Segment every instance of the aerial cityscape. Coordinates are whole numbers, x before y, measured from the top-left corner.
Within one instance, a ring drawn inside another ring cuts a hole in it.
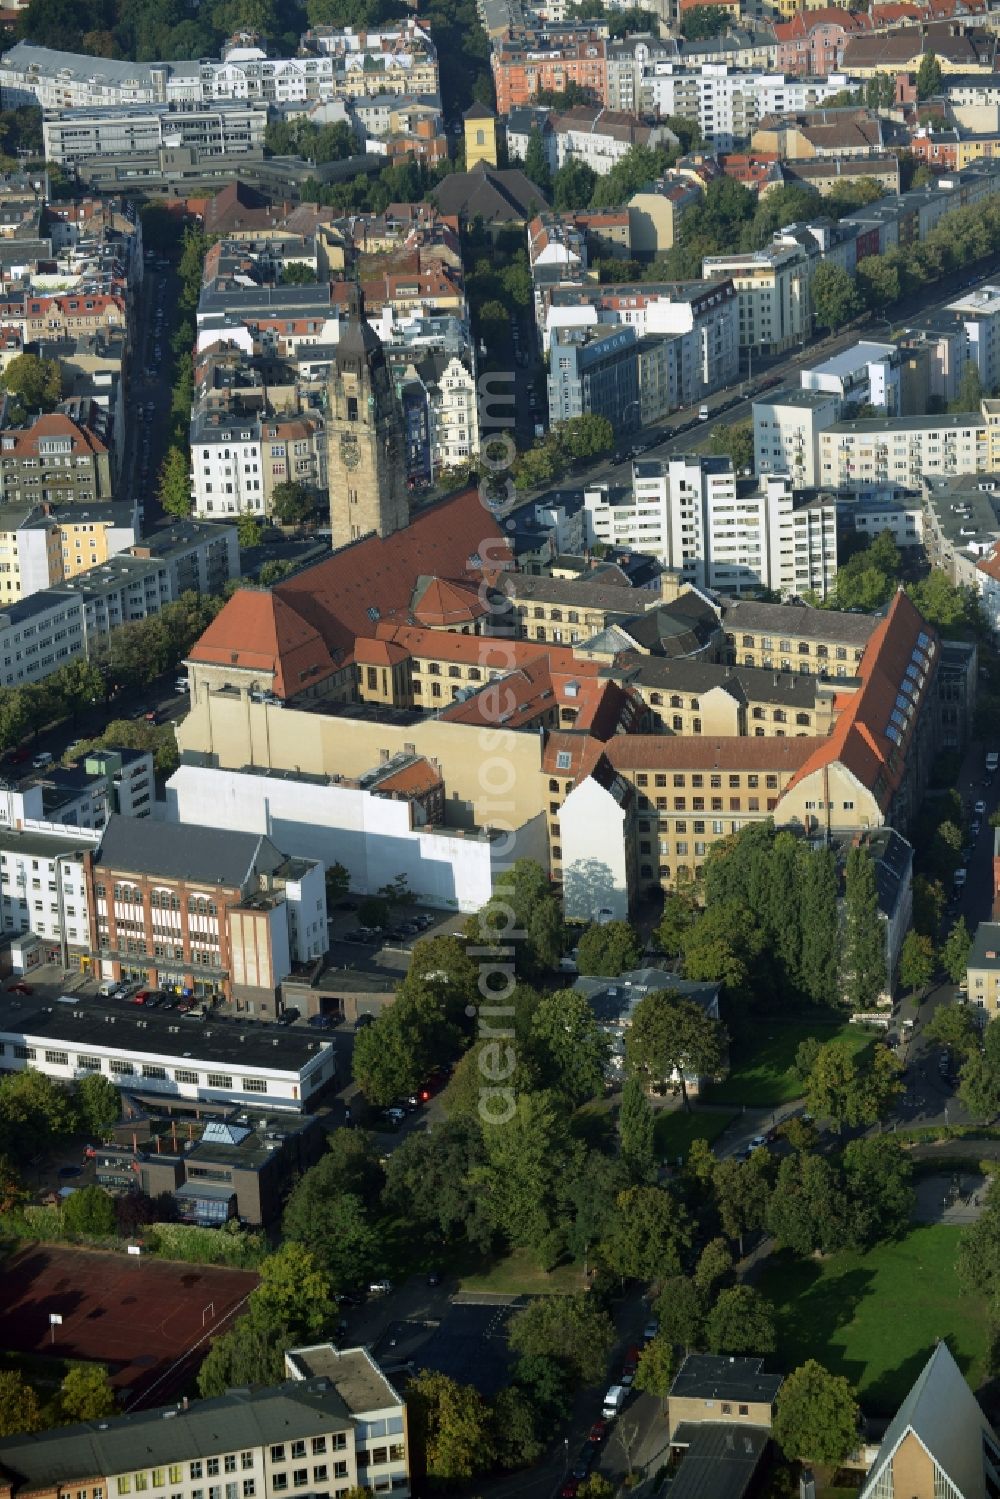
[[[0,11],[0,1499],[1000,1499],[1000,0],[9,0]]]

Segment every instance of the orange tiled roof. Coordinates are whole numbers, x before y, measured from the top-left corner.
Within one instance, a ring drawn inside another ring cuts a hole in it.
[[[191,650],[190,659],[204,664],[274,674],[273,691],[281,698],[291,697],[308,685],[324,679],[336,670],[321,636],[273,592],[243,589],[233,595]]]
[[[834,703],[839,715],[828,737],[821,741],[790,783],[792,787],[837,760],[873,793],[884,810],[905,774],[905,752],[916,715],[909,719],[901,732],[902,742],[898,747],[885,732],[920,633],[927,635],[936,651],[935,635],[901,588],[867,643],[859,668],[860,686],[856,692],[840,694]],[[923,702],[926,684],[914,700],[918,709]]]
[[[480,596],[478,588],[436,577],[429,581],[413,605],[413,616],[419,622],[428,626],[434,625],[443,627],[472,621],[488,613],[488,606]]]
[[[245,602],[274,596],[323,644],[329,669],[349,663],[357,638],[372,638],[380,620],[408,622],[414,585],[421,576],[442,576],[477,588],[483,576],[491,577],[510,563],[509,544],[494,518],[481,504],[477,490],[472,488],[419,512],[408,527],[385,538],[373,535],[343,548],[325,560],[277,584],[269,595],[241,590],[231,598],[195,647],[192,659],[204,659],[198,654],[205,645],[221,653],[215,660],[224,665],[228,653],[239,655],[246,650],[248,619],[259,620],[259,605]],[[274,623],[265,624],[261,638],[265,648],[281,639]],[[289,691],[296,690],[290,677]]]
[[[379,780],[372,789],[375,794],[390,793],[406,796],[418,796],[434,789],[442,784],[442,777],[439,771],[434,768],[426,758],[421,757],[416,761]]]
[[[611,764],[621,770],[663,769],[732,770],[795,772],[807,761],[819,741],[805,736],[784,738],[727,736],[722,737],[675,735],[617,735],[603,747]]]
[[[95,433],[85,426],[79,425],[64,413],[54,412],[37,417],[31,427],[7,432],[3,434],[4,441],[13,438],[13,447],[7,449],[19,457],[37,456],[39,438],[70,437],[73,455],[97,455],[107,453],[107,447]]]
[[[977,563],[977,569],[995,581],[1000,581],[1000,543],[995,543],[991,552]]]

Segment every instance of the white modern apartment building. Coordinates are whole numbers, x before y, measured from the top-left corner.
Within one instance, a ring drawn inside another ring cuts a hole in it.
[[[749,70],[738,70],[725,63],[705,63],[696,71],[668,59],[650,63],[644,70],[641,85],[641,106],[664,117],[675,115],[697,122],[705,140],[720,150],[732,150],[737,143],[748,139],[762,116],[797,112],[822,106],[828,98],[852,84],[845,75],[834,74],[826,78],[807,78]]]
[[[788,475],[796,488],[812,487],[820,482],[818,438],[820,432],[839,420],[842,408],[841,398],[837,393],[808,389],[783,389],[753,402],[754,464],[757,476]]]
[[[155,775],[153,757],[149,751],[110,748],[89,752],[81,764],[67,769],[55,765],[29,781],[16,784],[0,781],[0,828],[17,830],[54,824],[64,830],[80,828],[100,832],[113,812],[139,818],[151,816],[155,797]]]
[[[775,354],[806,340],[812,329],[809,258],[801,247],[772,246],[741,254],[704,257],[702,273],[705,278],[730,278],[738,296],[740,347]]]
[[[598,541],[652,553],[690,584],[736,595],[764,587],[790,595],[812,590],[824,598],[832,586],[836,570],[836,505],[831,499],[796,500],[786,479],[768,479],[758,488],[736,481],[729,458],[684,457],[661,462],[643,461],[633,465],[633,491],[615,494],[603,486],[584,492],[588,544]]]
[[[101,830],[80,828],[71,831],[64,824],[34,821],[19,827],[0,827],[0,929],[6,934],[18,935],[30,932],[47,943],[66,967],[71,951],[86,951],[89,939],[87,883],[84,854],[100,845]]]
[[[949,306],[948,310],[959,318],[965,330],[966,342],[966,358],[976,367],[984,395],[991,396],[1000,386],[1000,285],[986,285],[977,287]]]
[[[849,349],[800,373],[801,388],[805,391],[824,392],[839,396],[843,402],[856,405],[870,404],[886,415],[894,415],[899,412],[901,391],[899,350],[895,345],[860,341]]]
[[[360,1479],[374,1495],[394,1494],[399,1499],[407,1499],[410,1489],[406,1415],[404,1402],[365,1347],[338,1350],[330,1343],[288,1350],[285,1355],[285,1371],[295,1382],[319,1377],[330,1381],[341,1396],[354,1422],[355,1465]]]
[[[318,34],[306,34],[314,46],[288,58],[272,58],[260,47],[238,43],[225,48],[220,59],[135,62],[84,55],[19,41],[0,57],[0,102],[4,108],[36,103],[46,110],[92,110],[99,107],[258,101],[265,105],[300,104],[383,93],[414,94],[437,93],[439,86],[436,52],[427,34],[414,24],[410,44],[393,51],[377,33],[369,45],[366,33],[349,33],[356,44],[344,49],[322,46]],[[326,40],[332,42],[348,33],[331,31]]]
[[[890,483],[918,487],[922,478],[987,472],[990,467],[986,420],[977,413],[954,414],[888,419],[870,419],[834,422],[818,434],[820,483],[826,486],[857,487],[884,485]]]
[[[262,150],[269,111],[266,104],[230,101],[209,107],[199,105],[155,104],[46,112],[43,121],[45,160],[69,167],[93,157],[134,155],[155,152],[162,147],[195,147],[202,157]]]

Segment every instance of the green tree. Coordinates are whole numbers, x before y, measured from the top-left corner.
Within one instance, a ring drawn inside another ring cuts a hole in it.
[[[591,1295],[577,1293],[569,1296],[537,1298],[513,1316],[509,1324],[508,1340],[511,1348],[523,1358],[544,1357],[557,1360],[574,1382],[582,1386],[596,1384],[604,1375],[614,1342],[614,1329],[610,1318]]]
[[[63,1224],[68,1232],[95,1237],[109,1237],[115,1234],[117,1226],[113,1200],[103,1188],[93,1185],[76,1190],[66,1199],[62,1210]]]
[[[480,1172],[485,1162],[485,1150],[478,1118],[461,1115],[436,1124],[432,1132],[410,1134],[392,1153],[387,1163],[384,1200],[388,1207],[421,1228],[438,1234],[448,1243],[463,1237],[482,1253],[490,1250],[497,1229],[480,1187]]]
[[[987,1025],[982,1038],[982,1047],[972,1052],[967,1058],[961,1070],[960,1096],[968,1109],[977,1118],[990,1121],[1000,1110],[1000,1023],[994,1018]]]
[[[710,451],[721,456],[728,456],[732,461],[734,472],[738,477],[745,472],[752,472],[754,465],[753,427],[750,421],[734,423],[721,423],[714,428],[709,443]]]
[[[666,956],[670,958],[676,957],[682,950],[685,935],[698,919],[697,903],[692,895],[683,891],[665,892],[662,917],[656,931],[656,940]]]
[[[796,1154],[781,1161],[775,1186],[767,1207],[767,1228],[780,1245],[804,1256],[819,1250],[829,1252],[843,1245],[846,1235],[842,1186],[836,1171],[825,1157],[807,1154]]]
[[[771,1157],[764,1151],[756,1151],[743,1163],[730,1156],[716,1163],[713,1170],[712,1187],[722,1232],[732,1241],[738,1243],[742,1255],[745,1234],[759,1231],[764,1225],[772,1192],[774,1165]]]
[[[513,1385],[501,1390],[493,1401],[490,1413],[492,1440],[495,1458],[501,1468],[510,1470],[533,1465],[543,1454],[545,1446],[539,1435],[539,1424],[531,1397],[520,1387]]]
[[[523,166],[524,174],[546,194],[550,194],[552,187],[552,175],[544,138],[537,125],[532,128],[528,141]]]
[[[788,1458],[837,1466],[857,1444],[859,1410],[849,1383],[845,1378],[831,1374],[814,1360],[809,1360],[787,1377],[779,1390],[772,1435]]]
[[[706,1320],[706,1340],[710,1352],[736,1355],[769,1353],[774,1351],[776,1343],[773,1307],[770,1302],[751,1286],[737,1285],[720,1293]]]
[[[859,316],[863,309],[862,300],[856,288],[854,280],[843,267],[831,261],[823,261],[816,267],[810,285],[815,321],[821,327],[834,332]]]
[[[871,1009],[884,989],[886,981],[885,932],[879,911],[874,862],[869,847],[855,844],[848,851],[845,872],[844,923],[843,942],[843,977],[846,996],[853,1010],[863,1012]]]
[[[614,428],[608,419],[592,413],[586,413],[557,423],[553,429],[553,434],[561,451],[567,459],[576,460],[596,458],[610,451],[614,444],[615,438]]]
[[[167,450],[161,469],[158,484],[158,497],[163,510],[169,515],[184,519],[191,511],[191,484],[188,458],[179,447],[171,445]]]
[[[17,1370],[0,1370],[0,1438],[38,1431],[42,1424],[41,1412],[37,1396]]]
[[[637,1077],[628,1077],[623,1085],[619,1124],[621,1157],[632,1181],[638,1184],[650,1181],[655,1173],[656,1163],[654,1140],[654,1117],[645,1088]]]
[[[297,481],[284,481],[275,486],[272,495],[272,514],[279,523],[290,526],[299,524],[309,515],[314,507],[312,499],[306,486]]]
[[[956,412],[970,412],[978,414],[984,393],[978,369],[973,360],[967,360],[963,369],[955,402],[949,408]]]
[[[597,175],[587,163],[572,157],[554,174],[552,192],[554,208],[559,212],[565,212],[589,208],[597,181]]]
[[[602,925],[590,925],[579,939],[577,967],[579,973],[594,976],[616,977],[638,967],[642,958],[642,944],[634,928],[626,921],[612,921]]]
[[[672,1346],[680,1346],[687,1352],[702,1346],[704,1334],[705,1312],[703,1298],[691,1278],[681,1275],[672,1277],[665,1282],[656,1304],[656,1313],[659,1323],[659,1336]]]
[[[61,1383],[59,1394],[59,1404],[62,1417],[67,1422],[98,1421],[112,1414],[115,1408],[115,1401],[106,1366],[94,1363],[74,1364],[67,1372]]]
[[[667,1399],[674,1373],[673,1347],[667,1339],[661,1335],[649,1341],[640,1353],[634,1381],[637,1388],[645,1393],[657,1396],[663,1403]]]
[[[957,984],[965,978],[972,946],[972,939],[964,918],[960,916],[949,932],[941,950],[941,965],[951,981]]]
[[[683,19],[683,36],[689,42],[723,35],[728,30],[730,23],[729,11],[722,7],[709,4],[701,4],[688,11]]]
[[[940,1004],[935,1009],[923,1032],[925,1039],[954,1051],[958,1057],[965,1058],[979,1049],[982,1034],[968,1005],[950,1004]]]
[[[859,1250],[867,1250],[879,1242],[902,1235],[909,1227],[914,1201],[912,1186],[912,1162],[900,1143],[892,1135],[857,1139],[849,1143],[843,1154],[844,1177],[849,1215],[848,1233],[852,1245]]]
[[[626,1038],[626,1061],[630,1074],[644,1077],[649,1086],[665,1086],[676,1071],[685,1107],[690,1108],[685,1076],[710,1077],[721,1071],[726,1036],[720,1024],[707,1015],[698,1004],[667,991],[654,991],[643,998],[637,1007]]]
[[[865,1054],[856,1052],[848,1042],[833,1041],[820,1049],[807,1083],[806,1097],[809,1110],[818,1117],[831,1119],[839,1128],[843,1126],[871,1125],[884,1116],[892,1101],[903,1089],[899,1079],[900,1065],[894,1054],[885,1046],[877,1043]]]
[[[737,909],[732,902],[709,903],[698,921],[689,928],[682,938],[683,970],[687,979],[722,982],[731,994],[739,994],[748,983],[752,946],[748,939],[748,912]]]
[[[922,57],[917,72],[917,96],[919,100],[925,100],[941,92],[943,76],[941,66],[934,52],[925,52]]]
[[[288,1240],[263,1261],[260,1267],[260,1283],[252,1294],[255,1305],[265,1311],[268,1317],[283,1323],[298,1336],[305,1338],[317,1337],[333,1324],[336,1308],[329,1276],[312,1250],[296,1240]]]
[[[14,357],[0,375],[0,385],[15,400],[17,421],[23,421],[33,413],[53,411],[62,396],[62,373],[59,361],[40,357],[32,353],[25,353]]]
[[[283,286],[294,285],[310,285],[317,283],[317,274],[313,268],[301,262],[290,262],[281,269],[279,284]]]
[[[733,1257],[725,1238],[717,1237],[706,1244],[699,1257],[693,1276],[695,1284],[707,1302],[713,1290],[729,1280],[733,1267]]]
[[[930,983],[933,977],[935,968],[935,956],[933,944],[930,938],[911,930],[904,939],[901,950],[899,971],[901,984],[912,993],[925,989]]]
[[[682,1256],[691,1243],[691,1228],[683,1207],[664,1188],[654,1187],[631,1187],[620,1194],[610,1231],[601,1247],[604,1260],[616,1274],[645,1281],[662,1280],[680,1274]]]
[[[610,1047],[609,1037],[598,1023],[593,1010],[585,996],[572,989],[541,995],[532,1023],[532,1043],[543,1083],[563,1095],[574,1108],[602,1092]]]
[[[538,1261],[546,1267],[555,1263],[563,1251],[567,1226],[567,1193],[582,1164],[582,1145],[571,1136],[562,1099],[547,1091],[515,1095],[510,1112],[506,1110],[484,1129],[487,1163],[480,1176],[496,1227],[512,1246],[530,1249]]]
[[[10,1152],[19,1158],[36,1154],[53,1140],[70,1132],[74,1123],[71,1096],[68,1090],[54,1080],[35,1070],[3,1076],[0,1080],[0,1131],[9,1143]]]
[[[295,1338],[280,1320],[271,1317],[262,1309],[250,1310],[236,1321],[230,1330],[214,1341],[199,1370],[197,1380],[199,1394],[205,1399],[216,1397],[235,1387],[280,1383],[285,1376],[284,1352],[295,1344]]]
[[[360,1197],[348,1192],[331,1192],[312,1175],[318,1168],[311,1168],[293,1189],[286,1206],[282,1225],[284,1237],[297,1242],[310,1250],[317,1264],[325,1270],[335,1291],[348,1290],[368,1280],[381,1266],[381,1239]]]
[[[922,934],[930,937],[932,941],[937,941],[944,916],[947,898],[941,882],[919,874],[913,881],[913,921],[915,929]],[[947,953],[947,940],[941,950],[940,959],[945,972],[952,976]]]
[[[77,1081],[74,1088],[74,1103],[81,1131],[101,1137],[107,1135],[121,1119],[121,1093],[109,1079],[98,1073],[89,1073]]]
[[[490,1468],[495,1456],[489,1410],[481,1395],[474,1388],[460,1384],[445,1374],[424,1370],[407,1385],[407,1407],[412,1441],[423,1460],[422,1467],[433,1485],[450,1485],[466,1482]]]
[[[261,544],[263,534],[260,519],[250,511],[241,511],[237,519],[237,529],[238,543],[241,551],[252,549]]]

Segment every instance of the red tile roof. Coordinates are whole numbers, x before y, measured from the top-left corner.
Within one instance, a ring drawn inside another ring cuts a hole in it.
[[[204,664],[262,673],[274,673],[273,690],[280,698],[291,697],[309,685],[332,675],[336,668],[319,634],[273,592],[243,589],[232,596],[192,649],[190,659]]]
[[[395,796],[412,797],[427,793],[442,784],[442,776],[426,758],[421,757],[390,775],[380,779],[372,789],[373,794],[391,794]]]
[[[1000,581],[1000,543],[995,543],[991,552],[977,563],[977,569],[995,581]]]
[[[57,437],[71,439],[72,453],[77,456],[105,454],[108,450],[102,440],[87,427],[76,423],[66,413],[54,412],[37,417],[30,428],[8,431],[3,434],[2,442],[13,439],[12,446],[6,450],[11,451],[18,457],[38,456],[39,439]]]
[[[461,583],[456,583],[436,577],[428,581],[414,601],[413,615],[418,622],[429,627],[450,627],[474,621],[489,612],[489,606],[480,596],[478,588]]]
[[[937,651],[936,637],[905,593],[900,589],[867,643],[858,673],[862,683],[856,692],[839,694],[835,704],[839,715],[828,737],[820,742],[791,783],[792,788],[825,767],[838,761],[875,795],[883,810],[887,809],[905,774],[907,747],[914,722],[927,694],[926,682],[914,700],[917,709],[901,731],[902,743],[898,746],[885,733],[920,634],[928,636],[932,655]]]
[[[673,735],[617,735],[603,747],[609,761],[617,770],[670,769],[795,772],[814,754],[818,740],[807,737],[724,737]]]
[[[246,651],[249,626],[257,633],[252,637],[265,651],[285,638],[274,623],[266,623],[258,599],[275,597],[324,649],[328,671],[350,662],[357,638],[373,638],[381,621],[409,622],[413,590],[419,578],[440,576],[477,590],[484,573],[491,577],[510,562],[509,544],[496,521],[482,504],[477,491],[472,488],[418,513],[407,528],[384,538],[374,535],[340,549],[327,559],[277,584],[269,595],[240,589],[227,603],[195,647],[191,659],[203,659],[202,647],[210,648],[217,665]],[[295,692],[294,672],[286,675],[288,694]]]

